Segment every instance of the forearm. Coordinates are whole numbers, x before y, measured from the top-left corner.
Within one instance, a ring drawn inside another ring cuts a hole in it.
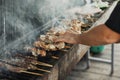
[[[82,44],[91,46],[100,45],[107,44],[107,43],[101,36],[100,38],[98,34],[98,37],[97,34],[92,35],[92,34],[85,33],[83,34],[77,36],[79,36],[77,41],[75,41],[79,44]]]
[[[78,35],[75,37],[79,39],[76,39],[76,43],[87,45],[93,46],[94,45],[101,45],[113,43],[118,42],[120,39],[120,35],[115,32],[114,32],[108,28],[107,29],[106,25],[100,25],[96,27],[87,32],[80,35]]]

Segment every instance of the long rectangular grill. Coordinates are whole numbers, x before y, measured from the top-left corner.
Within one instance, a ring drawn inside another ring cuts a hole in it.
[[[1,70],[0,73],[0,79],[13,80],[64,80],[65,76],[68,74],[69,74],[70,71],[77,63],[85,53],[88,49],[90,47],[84,46],[82,45],[78,46],[80,45],[75,45],[70,48],[71,49],[60,51],[51,52],[47,53],[51,55],[44,57],[39,56],[37,59],[35,57],[31,57],[29,54],[29,52],[27,55],[23,55],[19,53],[19,54],[14,55],[13,57],[15,57],[21,60],[24,59],[25,59],[25,62],[24,63],[20,62],[12,62],[8,60],[6,60],[0,59],[0,64],[1,68],[7,68],[7,70],[5,69],[0,69]],[[32,68],[25,67],[29,64],[32,65]],[[80,47],[82,46],[82,48]],[[51,54],[52,52],[52,56]]]

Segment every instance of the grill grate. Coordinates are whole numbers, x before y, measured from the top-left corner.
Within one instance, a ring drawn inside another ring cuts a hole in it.
[[[55,64],[56,63],[58,62],[59,58],[63,56],[68,50],[54,51],[46,53],[48,54],[48,55],[44,57],[38,56],[39,57],[34,57],[31,55],[29,54],[31,53],[22,53],[25,51],[17,51],[17,49],[15,53],[15,50],[14,53],[11,53],[12,52],[14,51],[11,51],[10,52],[11,54],[13,59],[13,57],[19,59],[21,59],[17,62],[12,61],[1,59],[0,60],[0,64],[1,62],[2,66],[7,68],[7,70],[0,69],[1,71],[0,79],[7,80],[32,80],[30,79],[35,80],[38,78],[42,78],[45,75],[51,73],[51,70]],[[24,60],[24,62],[21,61]]]

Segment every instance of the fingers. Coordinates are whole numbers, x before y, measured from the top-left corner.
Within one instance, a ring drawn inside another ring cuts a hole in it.
[[[62,36],[57,37],[59,38],[54,39],[54,42],[64,42],[64,37]]]
[[[63,34],[61,34],[57,37],[59,38],[54,39],[55,42],[68,42],[69,39],[68,38],[72,35],[70,34],[74,34],[69,31],[67,31]]]
[[[60,34],[55,40],[54,38],[54,42],[70,42],[68,40],[71,38],[69,37],[73,35],[71,34],[75,34],[73,32],[69,30],[70,31],[66,31],[64,34]]]
[[[68,30],[64,33],[67,34],[80,34],[76,31],[70,30]]]

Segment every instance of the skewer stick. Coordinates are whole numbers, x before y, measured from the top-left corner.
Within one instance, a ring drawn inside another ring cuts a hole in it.
[[[65,46],[65,48],[71,48],[71,46]]]
[[[32,62],[32,64],[40,65],[49,67],[53,67],[53,65],[42,62],[38,61],[36,62]]]
[[[42,69],[39,68],[33,65],[30,65],[28,69],[37,70],[45,72],[50,73],[50,71]]]
[[[57,59],[58,61],[59,57],[55,56],[52,56],[53,59]]]
[[[34,60],[32,61],[34,62],[30,62],[35,65],[40,65],[49,67],[53,67],[53,65],[42,62]],[[31,57],[27,58],[23,56],[19,55],[24,58],[29,59],[31,60],[32,58]]]
[[[20,71],[20,73],[25,73],[34,75],[39,76],[43,76],[43,74],[33,72],[25,71],[21,70],[23,71]]]
[[[33,67],[29,69],[41,71],[45,72],[50,73],[51,71],[38,68],[36,66],[30,65]],[[20,68],[23,69],[18,72],[29,70],[28,69]]]
[[[49,73],[52,71],[50,71],[38,68],[35,69],[37,70]]]

